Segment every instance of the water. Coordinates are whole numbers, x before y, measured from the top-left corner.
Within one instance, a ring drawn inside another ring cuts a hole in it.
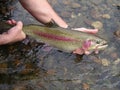
[[[119,69],[120,63],[120,50],[119,45],[120,47],[120,42],[119,37],[115,36],[114,33],[115,31],[119,30],[120,26],[120,4],[119,0],[113,0],[115,1],[107,0],[88,0],[65,0],[67,1],[61,0],[51,0],[50,2],[53,7],[60,16],[67,22],[68,22],[71,27],[81,27],[94,28],[93,23],[94,22],[99,21],[103,26],[98,25],[99,29],[99,33],[98,34],[108,40],[109,46],[103,51],[96,55],[94,54],[88,55],[79,56],[81,55],[75,55],[70,53],[66,53],[58,50],[54,48],[50,51],[46,50],[45,45],[34,40],[30,38],[28,38],[24,41],[9,45],[0,46],[0,90],[114,90],[119,90],[120,88],[120,67]],[[22,20],[25,24],[32,23],[39,23],[21,7],[20,4],[16,3],[16,8],[14,12],[12,12],[13,16],[12,18],[13,18],[17,20]]]

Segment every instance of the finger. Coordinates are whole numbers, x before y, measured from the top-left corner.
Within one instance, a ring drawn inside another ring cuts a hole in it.
[[[16,26],[15,26],[9,30],[8,29],[8,33],[10,33],[14,35],[15,34],[21,31],[23,26],[23,23],[20,21],[19,20],[16,24]]]
[[[80,28],[73,28],[73,30],[75,30],[80,31],[88,33],[95,34],[98,32],[98,29],[92,29]]]
[[[16,25],[17,22],[15,20],[11,19],[12,20],[8,20],[6,23],[13,25]]]
[[[13,19],[11,19],[12,24],[16,24],[17,22]]]
[[[22,29],[23,25],[24,24],[20,21],[18,21],[17,23],[16,21],[16,26],[20,29]]]
[[[12,26],[12,24],[11,20],[7,20],[9,21],[6,21],[6,23],[11,24]]]

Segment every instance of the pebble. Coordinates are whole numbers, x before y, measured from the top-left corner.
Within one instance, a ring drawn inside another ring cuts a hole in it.
[[[110,61],[109,61],[106,59],[102,59],[102,65],[105,66],[109,66],[110,65]]]
[[[118,31],[114,32],[114,35],[119,38],[120,38],[120,30],[116,30]]]
[[[75,9],[76,8],[80,8],[81,6],[81,5],[77,3],[73,3],[72,2],[71,7]]]
[[[71,18],[76,18],[78,16],[74,13],[72,13],[71,16]]]
[[[98,18],[99,20],[101,15],[100,12],[97,10],[99,9],[92,9],[90,12],[91,17],[98,20]]]
[[[120,58],[118,58],[118,59],[114,61],[115,66],[116,65],[120,63]]]
[[[90,88],[89,84],[85,83],[83,83],[83,90],[90,90]]]
[[[96,22],[92,22],[91,26],[92,26],[97,29],[102,29],[103,27],[103,23],[99,21],[94,21]]]
[[[63,3],[63,4],[68,5],[72,4],[70,3],[72,2],[68,0],[64,0]]]
[[[50,0],[49,3],[54,6],[55,5],[57,4],[57,0]]]
[[[71,16],[71,13],[64,11],[62,13],[61,11],[61,16],[65,18],[67,18]]]
[[[102,18],[106,19],[110,19],[112,17],[108,14],[104,14],[103,13]]]
[[[93,3],[97,5],[101,4],[103,0],[92,0]]]

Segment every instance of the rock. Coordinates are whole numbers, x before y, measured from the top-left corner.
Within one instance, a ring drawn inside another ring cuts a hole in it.
[[[91,25],[92,24],[92,20],[85,18],[84,22],[86,23],[84,24]]]
[[[23,85],[19,86],[21,85],[16,85],[13,90],[26,90],[26,87]]]
[[[63,4],[68,5],[70,5],[71,2],[68,0],[64,0],[63,3]]]
[[[89,90],[90,89],[90,85],[86,83],[83,83],[83,90]]]
[[[116,52],[112,52],[110,56],[113,58],[117,58],[118,56],[118,54]]]
[[[105,66],[109,66],[110,65],[110,61],[109,61],[106,59],[102,59],[102,65]]]
[[[92,0],[93,3],[97,5],[101,4],[103,1],[104,0]]]
[[[71,13],[64,11],[62,13],[61,11],[61,16],[65,18],[67,18],[71,16]]]
[[[120,5],[117,5],[117,9],[120,10]]]
[[[113,64],[117,65],[118,64],[120,63],[120,58],[116,59],[118,60],[115,60]]]
[[[104,14],[103,13],[102,18],[109,19],[112,17],[108,14]]]
[[[91,17],[98,20],[98,18],[99,20],[101,15],[98,9],[92,9],[90,12]]]
[[[114,35],[119,38],[120,38],[120,30],[116,30],[118,31],[114,32]]]
[[[55,5],[57,4],[57,0],[50,0],[49,3],[54,6]]]
[[[102,22],[98,21],[96,21],[94,22],[90,25],[97,29],[102,29],[103,27],[103,26]]]
[[[82,6],[78,3],[72,3],[71,6],[73,8],[80,8]]]
[[[76,18],[78,16],[76,14],[72,12],[71,17],[72,18]]]

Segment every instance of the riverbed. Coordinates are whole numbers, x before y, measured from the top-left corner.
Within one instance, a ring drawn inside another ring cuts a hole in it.
[[[89,55],[77,55],[61,51],[53,47],[49,50],[50,46],[48,47],[43,43],[39,42],[28,36],[25,40],[12,44],[0,46],[0,90],[120,90],[120,35],[116,35],[115,32],[120,30],[120,1],[118,0],[63,0],[49,0],[51,5],[54,9],[71,27],[76,28],[84,27],[89,28],[98,28],[99,30],[98,35],[102,37],[108,41],[108,46],[105,50],[101,51],[97,54],[93,53]],[[11,13],[13,19],[23,21],[24,24],[41,24],[33,18],[17,1],[14,5],[14,9]]]

